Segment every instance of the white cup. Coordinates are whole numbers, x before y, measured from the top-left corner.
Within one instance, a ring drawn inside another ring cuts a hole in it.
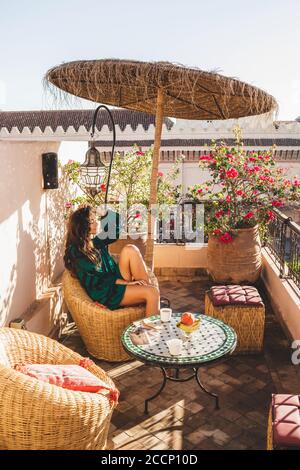
[[[160,318],[162,322],[169,322],[171,319],[172,313],[172,309],[170,308],[161,308],[160,311]]]
[[[167,341],[167,344],[171,355],[178,355],[181,353],[183,341],[179,339],[175,338],[172,339]]]

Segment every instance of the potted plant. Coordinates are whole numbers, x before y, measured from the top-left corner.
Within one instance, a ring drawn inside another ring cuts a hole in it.
[[[296,178],[287,178],[284,169],[276,167],[274,156],[274,150],[248,152],[244,149],[239,129],[236,129],[236,146],[230,147],[223,142],[219,143],[213,141],[208,153],[199,157],[201,167],[209,170],[211,178],[203,184],[194,186],[189,188],[189,196],[196,200],[208,200],[206,207],[206,222],[205,227],[208,237],[208,250],[207,254],[208,270],[214,281],[239,283],[244,282],[252,283],[258,280],[261,271],[262,263],[260,234],[264,232],[267,224],[274,219],[273,208],[283,206],[289,200],[299,200],[300,192],[300,181]]]

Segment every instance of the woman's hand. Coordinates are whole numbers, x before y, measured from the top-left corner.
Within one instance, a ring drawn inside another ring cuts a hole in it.
[[[144,280],[134,280],[136,281],[131,281],[127,282],[127,285],[145,285],[143,286],[150,285]]]
[[[116,284],[121,285],[137,285],[146,286],[150,286],[152,285],[148,283],[144,280],[124,281],[126,280],[121,279],[117,279],[116,282]]]

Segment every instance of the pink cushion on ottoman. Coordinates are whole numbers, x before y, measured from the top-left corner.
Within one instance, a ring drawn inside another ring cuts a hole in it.
[[[252,286],[228,285],[224,285],[220,286],[213,286],[210,291],[212,301],[214,306],[229,305],[235,305],[262,306],[263,302],[256,288]]]
[[[274,446],[287,446],[300,447],[300,399],[298,395],[292,395],[278,394],[272,396],[272,412],[273,436]]]

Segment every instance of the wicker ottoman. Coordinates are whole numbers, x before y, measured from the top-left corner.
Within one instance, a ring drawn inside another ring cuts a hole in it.
[[[236,331],[238,340],[236,349],[234,354],[249,353],[257,353],[261,352],[263,345],[265,318],[265,307],[259,294],[256,288],[251,286],[227,285],[229,286],[215,286],[205,293],[205,314],[218,318],[229,325]]]
[[[269,415],[267,441],[267,450],[280,449],[300,449],[300,395],[274,394],[272,398]]]

